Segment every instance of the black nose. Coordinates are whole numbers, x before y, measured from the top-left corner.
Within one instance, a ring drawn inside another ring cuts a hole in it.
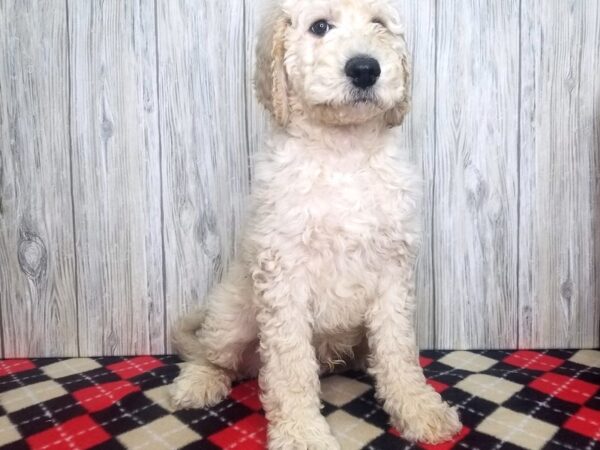
[[[375,84],[381,73],[381,69],[377,60],[370,57],[360,56],[351,58],[346,64],[345,69],[345,74],[351,79],[353,84],[358,88],[365,89]]]

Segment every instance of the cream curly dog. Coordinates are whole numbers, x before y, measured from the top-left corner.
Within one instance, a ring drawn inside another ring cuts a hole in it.
[[[333,449],[340,448],[320,411],[319,372],[349,363],[367,366],[376,381],[376,391],[393,423],[407,439],[429,442],[445,441],[461,428],[457,414],[426,382],[419,364],[412,322],[414,303],[414,265],[419,243],[419,180],[413,168],[398,159],[397,141],[391,129],[401,123],[409,107],[409,62],[402,28],[396,11],[387,0],[284,0],[270,5],[259,39],[257,54],[256,89],[261,103],[273,114],[275,131],[256,164],[251,213],[242,242],[240,255],[222,281],[210,295],[203,310],[182,319],[174,334],[174,342],[181,355],[189,361],[172,387],[172,401],[177,408],[207,407],[220,401],[228,394],[233,380],[258,375],[264,408],[269,422],[268,436],[270,449]]]

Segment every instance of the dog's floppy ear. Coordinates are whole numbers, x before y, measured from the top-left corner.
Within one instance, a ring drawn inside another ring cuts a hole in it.
[[[407,50],[406,49],[406,44],[404,44],[402,53],[401,62],[404,81],[404,90],[402,98],[394,105],[394,107],[386,112],[384,117],[386,122],[389,127],[393,127],[401,125],[406,115],[410,109],[411,103],[411,66]]]
[[[264,18],[256,49],[257,53],[255,75],[254,82],[258,100],[273,116],[281,126],[285,126],[288,121],[289,112],[287,79],[284,66],[285,48],[285,37],[289,24],[289,19],[280,11],[276,11],[276,14],[271,13]]]

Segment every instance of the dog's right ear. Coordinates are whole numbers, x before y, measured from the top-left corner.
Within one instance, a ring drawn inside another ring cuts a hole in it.
[[[403,36],[400,36],[403,42],[403,49],[401,57],[401,63],[403,75],[403,97],[395,104],[393,108],[386,112],[384,116],[387,125],[391,128],[402,124],[406,115],[410,109],[411,103],[411,63]]]
[[[285,40],[287,31],[290,24],[289,20],[280,10],[275,14],[268,14],[264,19],[257,43],[256,52],[256,64],[254,82],[258,100],[273,116],[276,121],[282,126],[286,126],[288,122],[289,112],[287,77],[284,65],[285,51]]]

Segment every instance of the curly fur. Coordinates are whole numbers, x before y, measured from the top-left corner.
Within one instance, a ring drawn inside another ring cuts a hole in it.
[[[406,438],[434,443],[450,438],[461,426],[457,415],[426,382],[419,365],[412,320],[414,305],[414,266],[420,239],[418,207],[421,183],[412,167],[399,159],[393,127],[400,124],[409,108],[410,65],[399,15],[387,0],[287,0],[269,3],[257,45],[256,89],[259,100],[271,112],[275,122],[272,136],[258,158],[252,196],[252,208],[238,257],[220,284],[213,289],[203,310],[181,321],[174,334],[175,345],[189,362],[173,385],[173,402],[176,407],[204,407],[223,399],[235,378],[258,376],[269,427],[269,447],[273,449],[334,449],[339,447],[320,411],[318,374],[357,359],[356,365],[366,364],[376,381],[376,391],[393,423]],[[342,70],[348,59],[365,53],[379,60],[383,73],[367,97],[360,97]],[[322,18],[332,21],[336,28],[320,39],[308,32],[311,23]]]

